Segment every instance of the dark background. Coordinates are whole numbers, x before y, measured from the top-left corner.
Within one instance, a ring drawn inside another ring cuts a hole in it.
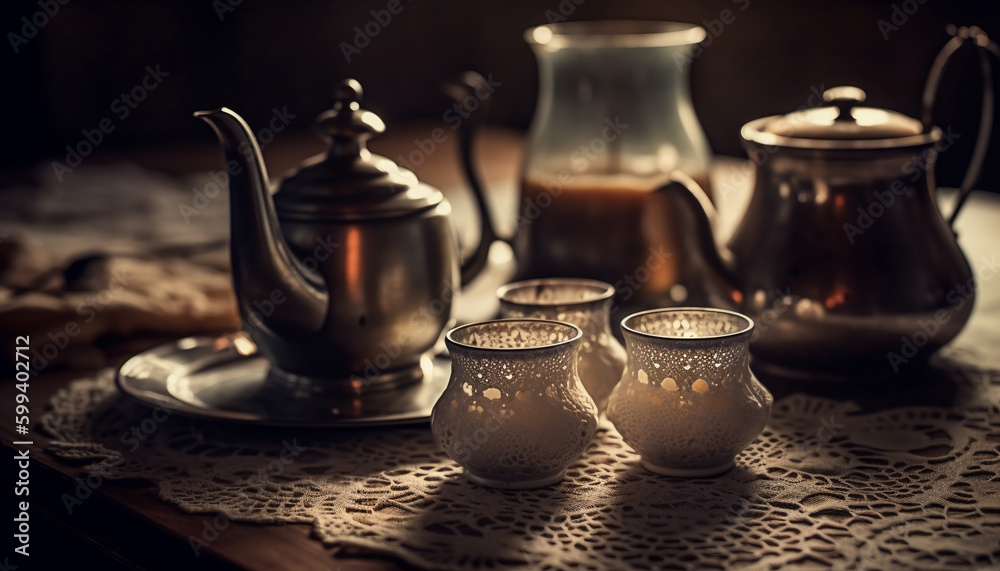
[[[1000,2],[850,0],[846,1],[751,0],[745,12],[738,9],[746,0],[671,1],[529,0],[466,2],[399,0],[404,8],[348,64],[340,44],[353,41],[358,28],[373,20],[370,10],[384,10],[389,0],[267,2],[263,0],[143,1],[69,1],[14,54],[9,33],[22,34],[23,20],[43,9],[37,1],[6,1],[0,9],[6,41],[2,47],[8,132],[0,161],[3,171],[19,171],[39,161],[66,156],[65,146],[81,140],[81,130],[94,128],[103,117],[113,117],[111,102],[140,82],[149,64],[171,74],[101,143],[99,152],[213,139],[209,129],[191,117],[191,111],[225,105],[235,109],[257,128],[265,125],[277,107],[298,115],[288,132],[307,129],[313,117],[330,106],[332,87],[344,76],[359,79],[366,90],[365,107],[380,113],[389,125],[420,118],[439,120],[447,105],[438,93],[441,81],[464,69],[474,69],[503,83],[496,93],[489,122],[525,130],[534,107],[537,85],[535,61],[521,34],[527,27],[547,23],[546,11],[568,13],[568,19],[657,19],[711,24],[727,8],[737,15],[692,64],[692,91],[697,111],[716,153],[742,156],[738,128],[750,119],[803,107],[814,91],[845,83],[865,88],[869,103],[919,117],[921,92],[934,56],[947,40],[946,24],[977,25],[1000,37]],[[949,74],[936,122],[962,135],[955,149],[941,156],[942,183],[956,186],[978,126],[980,83],[971,57]],[[981,188],[1000,188],[1000,145],[994,144]],[[878,20],[892,24],[894,15],[899,26],[885,37]]]

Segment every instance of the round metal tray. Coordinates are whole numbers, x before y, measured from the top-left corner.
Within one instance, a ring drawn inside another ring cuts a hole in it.
[[[279,426],[337,427],[378,426],[420,423],[429,420],[432,408],[448,383],[451,362],[447,357],[427,358],[423,364],[424,380],[410,386],[388,390],[330,395],[300,397],[276,389],[266,383],[268,364],[245,335],[236,334],[219,337],[190,337],[156,347],[130,358],[118,371],[116,382],[122,392],[149,406],[162,406],[180,414],[207,419]]]

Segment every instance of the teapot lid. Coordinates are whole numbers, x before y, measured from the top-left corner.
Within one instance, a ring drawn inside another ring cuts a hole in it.
[[[275,207],[281,217],[332,220],[358,220],[404,216],[436,206],[443,201],[443,194],[437,189],[419,182],[413,173],[385,157],[371,153],[366,147],[366,140],[385,131],[385,124],[376,114],[359,108],[363,92],[360,84],[352,79],[346,79],[334,90],[335,106],[315,119],[315,127],[330,142],[327,152],[308,159],[291,172],[281,183],[278,191],[274,196]]]
[[[935,128],[928,134],[921,122],[898,112],[859,105],[866,100],[866,93],[858,87],[841,86],[828,89],[823,94],[823,99],[831,105],[797,111],[785,115],[759,119],[745,125],[742,134],[745,139],[768,145],[820,149],[863,149],[908,147],[935,141],[939,133]]]

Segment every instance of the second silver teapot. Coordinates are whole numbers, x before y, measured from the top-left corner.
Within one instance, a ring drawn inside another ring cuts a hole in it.
[[[916,371],[920,363],[959,334],[972,312],[976,288],[970,266],[959,246],[951,224],[979,175],[992,122],[983,120],[972,162],[948,222],[938,208],[933,166],[938,155],[950,148],[956,135],[929,124],[935,93],[947,60],[964,42],[976,46],[984,62],[1000,52],[978,29],[961,29],[939,58],[928,81],[924,122],[891,111],[862,105],[866,94],[856,87],[832,88],[824,94],[827,106],[751,121],[742,128],[743,141],[756,166],[755,191],[742,221],[726,248],[717,249],[709,221],[713,213],[711,204],[692,182],[668,184],[658,194],[677,213],[691,266],[700,272],[715,304],[737,308],[754,319],[759,333],[750,344],[755,371],[768,376],[832,380],[881,379],[906,371]],[[984,116],[992,115],[992,89],[984,89]]]

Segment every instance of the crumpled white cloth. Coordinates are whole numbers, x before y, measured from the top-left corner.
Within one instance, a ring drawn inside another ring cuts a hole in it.
[[[82,166],[58,181],[46,164],[37,169],[34,182],[0,189],[0,333],[5,339],[27,334],[32,340],[32,361],[37,371],[57,364],[93,370],[109,362],[98,342],[105,339],[123,340],[147,348],[153,340],[237,329],[239,324],[229,268],[228,239],[228,195],[224,187],[209,200],[197,202],[196,215],[182,209],[194,205],[195,189],[204,190],[209,180],[204,173],[183,181],[127,164],[107,166]]]

